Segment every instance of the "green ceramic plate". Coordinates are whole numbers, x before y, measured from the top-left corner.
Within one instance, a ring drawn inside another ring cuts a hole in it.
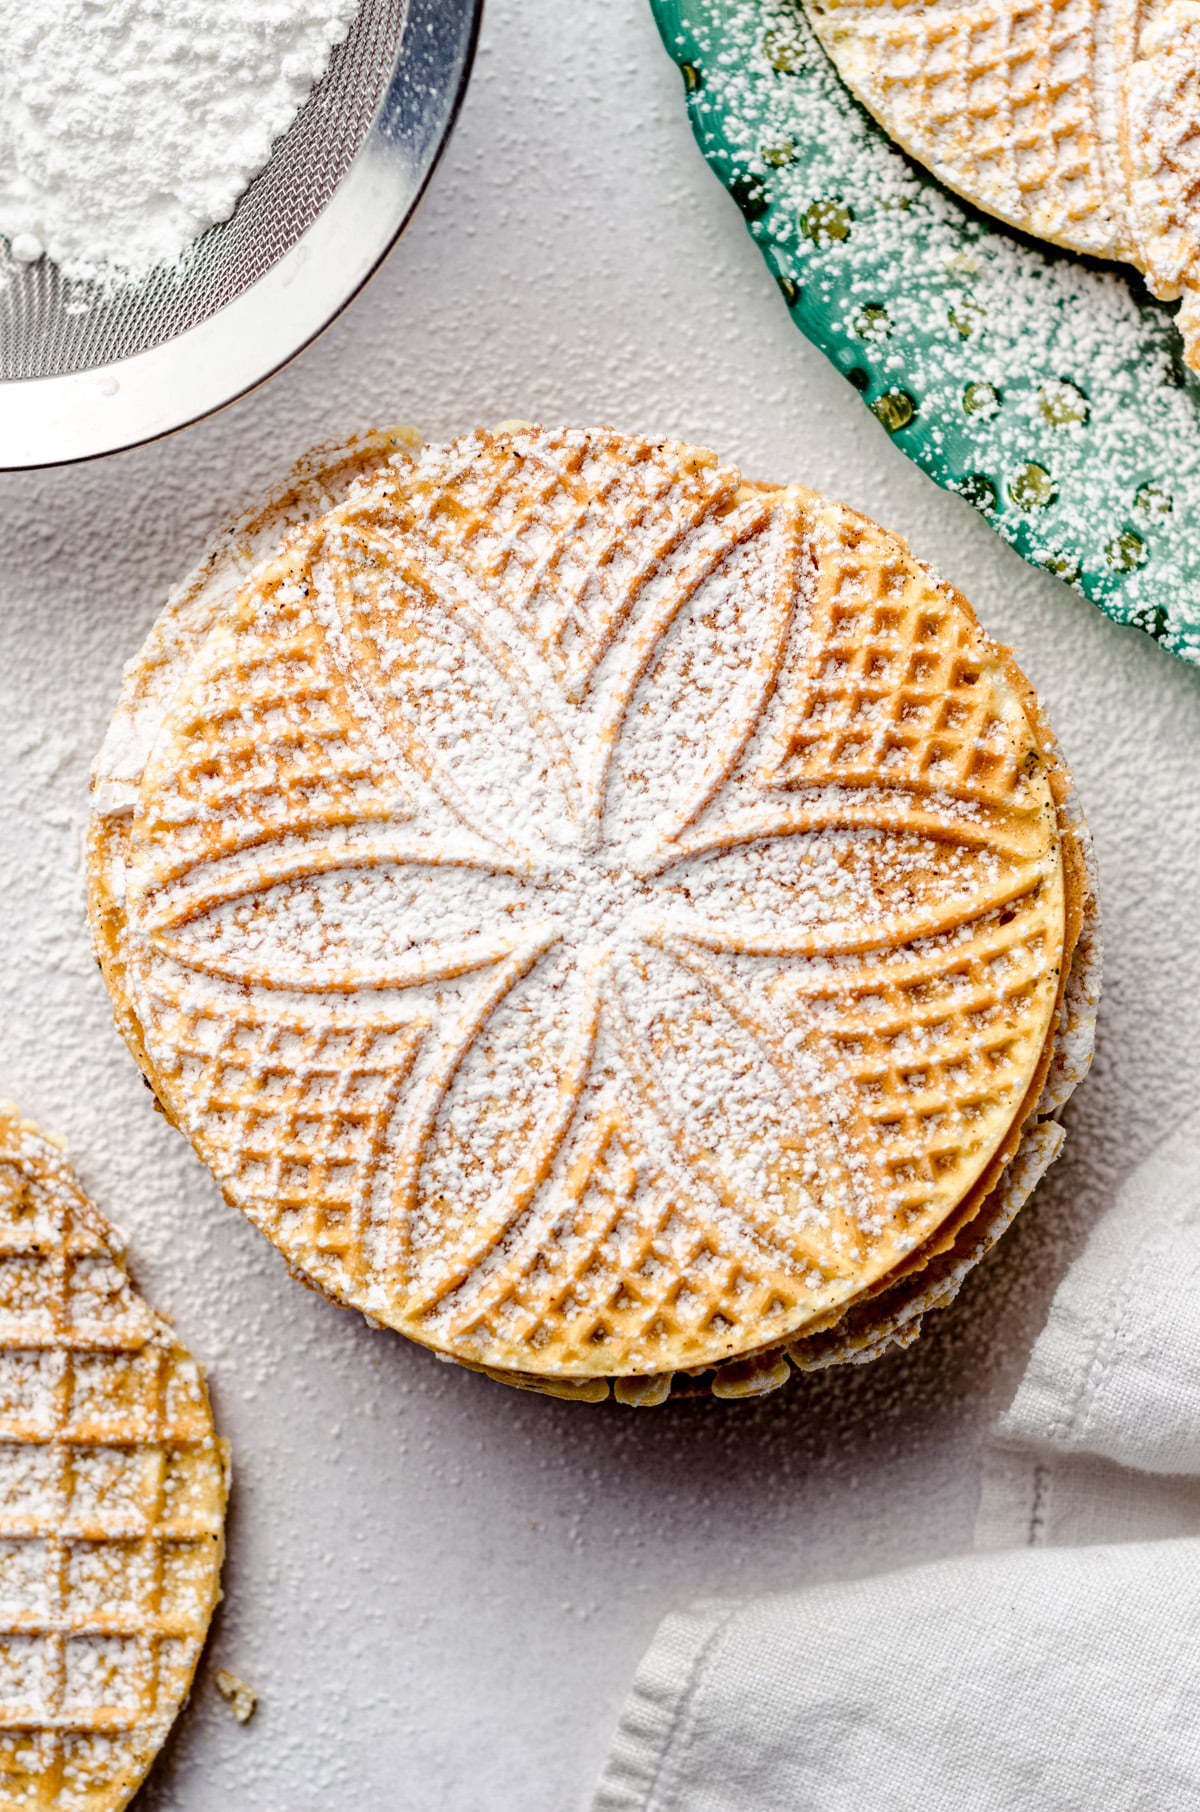
[[[1200,662],[1200,385],[1184,367],[1170,307],[1152,301],[1135,275],[1028,241],[968,207],[897,150],[843,86],[793,0],[651,0],[662,39],[682,72],[693,128],[701,149],[742,211],[799,328],[832,360],[902,449],[936,482],[967,497],[1024,558],[1057,573],[1120,622],[1137,624],[1182,658]]]

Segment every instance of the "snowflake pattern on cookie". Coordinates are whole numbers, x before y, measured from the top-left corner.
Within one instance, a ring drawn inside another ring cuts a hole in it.
[[[142,778],[127,854],[128,989],[161,1097],[225,1188],[307,1277],[333,1296],[466,1361],[567,1378],[707,1365],[822,1322],[917,1247],[988,1172],[1034,1080],[1057,1004],[1063,933],[1062,861],[1050,783],[1020,696],[963,603],[874,525],[803,490],[756,487],[696,450],[596,433],[510,430],[398,457],[383,478],[290,539],[207,638],[179,687]]]

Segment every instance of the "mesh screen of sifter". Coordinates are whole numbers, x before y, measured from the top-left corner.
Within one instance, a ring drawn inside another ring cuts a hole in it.
[[[362,0],[348,35],[332,55],[329,68],[228,220],[207,231],[178,265],[158,267],[138,282],[115,286],[66,280],[48,259],[24,266],[12,258],[5,240],[0,237],[0,380],[54,376],[88,369],[156,347],[210,317],[267,272],[300,238],[327,204],[368,132],[392,72],[411,9],[408,0]]]

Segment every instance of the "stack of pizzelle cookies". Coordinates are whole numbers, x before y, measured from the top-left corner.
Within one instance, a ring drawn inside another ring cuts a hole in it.
[[[910,1339],[1007,1225],[1063,1143],[1057,1113],[1089,1063],[1100,967],[1088,840],[1068,774],[1032,688],[962,599],[881,528],[800,486],[754,484],[701,448],[618,433],[511,425],[433,447],[400,430],[309,460],[283,495],[229,533],[171,600],[131,668],[94,776],[89,895],[96,945],[120,1026],[166,1114],[304,1281],[462,1364],[552,1395],[652,1405],[679,1388],[756,1395],[800,1369],[865,1360]]]

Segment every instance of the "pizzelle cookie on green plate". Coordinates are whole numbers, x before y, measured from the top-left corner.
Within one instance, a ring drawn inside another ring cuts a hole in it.
[[[162,1104],[224,1189],[313,1287],[465,1365],[555,1395],[653,1404],[679,1388],[754,1395],[801,1368],[868,1358],[911,1337],[1007,1224],[1063,1141],[1056,1115],[1089,1060],[1100,950],[1087,838],[1067,773],[1031,687],[958,595],[874,523],[802,487],[754,484],[704,450],[668,441],[518,424],[433,447],[398,432],[311,463],[287,511],[228,541],[262,557],[216,558],[170,605],[127,680],[94,780],[90,901],[98,951],[121,1027]]]
[[[1200,201],[1192,146],[1200,120],[1200,18],[1190,0],[1159,0],[1149,6],[1081,0],[1065,5],[1039,0],[937,0],[881,6],[862,0],[803,0],[812,26],[847,85],[895,141],[959,194],[1012,226],[1071,250],[1128,263],[1142,271],[1154,296],[1183,300],[1177,320],[1188,364],[1200,368]]]

